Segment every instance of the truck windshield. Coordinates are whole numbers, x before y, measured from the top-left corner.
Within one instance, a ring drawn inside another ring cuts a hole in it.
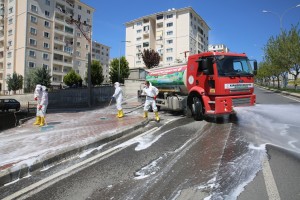
[[[224,56],[226,57],[221,56],[216,58],[218,71],[219,76],[253,76],[252,71],[251,65],[247,57],[242,57]]]

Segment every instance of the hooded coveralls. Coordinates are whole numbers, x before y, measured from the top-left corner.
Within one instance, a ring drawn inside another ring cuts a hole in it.
[[[143,90],[142,95],[146,95],[146,98],[144,106],[144,117],[147,118],[148,116],[148,111],[151,104],[153,110],[154,111],[156,116],[156,120],[159,121],[160,119],[158,115],[158,112],[155,99],[159,92],[159,90],[155,87],[150,84],[148,85],[146,85]]]
[[[115,82],[114,87],[115,85],[115,91],[112,97],[116,99],[116,105],[118,112],[117,117],[121,118],[122,116],[123,118],[124,114],[122,108],[121,103],[123,99],[123,95],[122,88],[120,86],[119,82]]]
[[[45,117],[48,104],[48,92],[46,87],[44,86],[42,86],[42,95],[40,103],[38,110],[38,116],[42,117],[41,118],[40,126],[44,126],[45,122]]]
[[[38,84],[37,83],[34,93],[34,100],[37,101],[36,117],[36,121],[35,121],[34,125],[39,125],[41,121],[41,119],[39,115],[38,116],[39,108],[42,96],[42,85]]]

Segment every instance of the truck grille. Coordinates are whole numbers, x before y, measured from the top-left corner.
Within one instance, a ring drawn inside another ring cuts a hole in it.
[[[239,92],[250,93],[250,89],[230,89],[230,93],[235,93]]]
[[[232,101],[233,106],[238,107],[236,106],[250,105],[251,103],[251,98],[249,97],[245,97],[247,98],[233,98]]]

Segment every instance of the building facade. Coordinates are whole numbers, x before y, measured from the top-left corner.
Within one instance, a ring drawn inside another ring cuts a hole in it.
[[[14,72],[23,76],[25,81],[31,69],[43,67],[48,69],[51,73],[53,86],[62,84],[64,76],[72,69],[78,73],[84,79],[87,73],[87,69],[86,65],[91,47],[90,42],[92,32],[91,27],[94,9],[78,0],[0,0],[0,81],[2,94],[7,89],[6,78]]]
[[[208,51],[208,45],[209,37],[208,33],[210,29],[204,20],[190,7],[180,9],[172,9],[142,17],[126,23],[126,58],[129,62],[130,68],[143,68],[144,64],[141,55],[144,49],[153,49],[159,53],[161,57],[160,66],[165,66],[187,61],[187,56],[205,51]]]
[[[110,83],[109,69],[110,57],[110,47],[107,46],[95,41],[93,41],[92,44],[92,60],[96,60],[100,62],[101,66],[102,66],[104,79],[103,83],[107,84]]]
[[[209,45],[208,50],[214,52],[228,52],[230,51],[228,47],[226,45],[222,44],[216,44],[214,45]]]

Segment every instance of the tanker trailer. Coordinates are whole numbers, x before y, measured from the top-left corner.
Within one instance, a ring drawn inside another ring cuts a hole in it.
[[[173,111],[182,111],[186,110],[188,90],[186,86],[186,73],[187,65],[174,65],[176,66],[162,67],[149,70],[146,76],[146,80],[150,82],[151,84],[159,89],[159,94],[156,101],[158,108],[163,107]]]

